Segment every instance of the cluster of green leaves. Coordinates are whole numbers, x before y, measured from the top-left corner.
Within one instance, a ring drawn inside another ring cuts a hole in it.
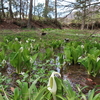
[[[65,57],[66,61],[72,63],[73,64],[77,64],[78,59],[83,53],[83,47],[82,49],[81,45],[78,44],[78,41],[76,45],[76,41],[74,44],[73,42],[70,46],[66,46],[64,49]]]
[[[3,98],[5,98],[5,100],[48,100],[52,100],[53,97],[50,91],[49,92],[46,86],[43,87],[42,85],[40,88],[37,88],[36,85],[37,81],[41,78],[37,78],[35,81],[34,80],[30,86],[29,87],[27,82],[22,82],[18,80],[17,79],[18,86],[19,87],[17,87],[12,90],[13,92],[13,94],[9,96],[6,94],[4,90],[2,91],[5,93],[3,97],[0,93],[0,100],[4,100]],[[83,100],[81,99],[88,100],[99,100],[100,98],[100,93],[96,94],[94,93],[96,92],[95,89],[91,90],[86,94],[88,95],[86,95],[81,91],[85,88],[87,87],[83,87],[82,90],[77,84],[77,92],[73,90],[73,89],[69,81],[67,80],[68,81],[63,81],[60,79],[56,77],[55,76],[55,80],[57,85],[57,91],[55,97],[56,95],[57,100]]]
[[[94,54],[96,53],[93,54],[89,54],[84,58],[79,60],[80,63],[81,61],[81,64],[85,66],[87,70],[89,75],[93,75],[94,77],[99,74],[100,66],[100,58],[95,56]],[[100,52],[99,50],[99,54],[100,56]],[[95,52],[96,52],[96,51],[95,50]]]
[[[89,42],[84,44],[84,48],[85,54],[84,53],[85,57],[83,57],[77,61],[80,62],[84,67],[85,65],[85,67],[87,70],[88,74],[94,76],[94,77],[99,74],[100,66],[100,56],[99,58],[100,54],[100,50],[99,47],[100,49],[100,44],[96,42],[95,43],[91,43]]]
[[[64,51],[63,53],[58,54],[59,58],[60,65],[61,64],[67,64],[65,63],[70,64],[79,64],[79,63],[83,65],[83,67],[84,65],[86,69],[88,73],[88,74],[94,76],[94,77],[99,74],[100,66],[100,44],[96,42],[92,43],[91,41],[86,41],[85,43],[79,42],[70,42],[63,45]]]
[[[0,93],[0,100],[48,100],[49,98],[49,100],[53,97],[51,97],[51,93],[48,91],[46,85],[45,87],[41,86],[42,87],[38,88],[36,86],[37,81],[41,78],[37,78],[35,81],[34,80],[30,86],[29,85],[27,82],[22,82],[19,80],[17,80],[18,86],[18,87],[12,89],[13,93],[12,95],[8,95],[3,89],[4,95],[3,97]]]
[[[42,43],[36,43],[38,42],[33,39],[27,39],[23,42],[20,37],[19,37],[15,39],[14,40],[12,36],[11,38],[7,39],[3,42],[0,42],[0,48],[1,46],[0,53],[0,66],[3,68],[6,64],[6,62],[10,62],[10,64],[14,67],[15,67],[17,73],[25,72],[29,72],[32,71],[30,79],[34,78],[35,79],[42,74],[42,75],[46,75],[45,74],[48,76],[50,74],[47,74],[50,71],[51,71],[50,67],[55,66],[56,66],[54,57],[58,57],[59,58],[58,61],[59,65],[66,63],[76,64],[79,63],[85,66],[89,74],[94,76],[94,77],[99,74],[100,66],[100,62],[99,58],[100,54],[100,44],[95,42],[96,43],[87,42],[86,40],[86,43],[71,41],[73,42],[64,43],[64,41],[59,40],[47,41],[43,41],[43,37],[40,41]],[[24,100],[26,97],[26,100],[30,97],[34,100],[33,97],[34,96],[30,96],[28,91],[29,91],[31,86],[29,87],[27,82],[24,82],[25,81],[27,80],[28,82],[30,81],[26,79],[30,78],[26,75],[24,73],[24,79],[22,79],[23,82],[19,83],[18,81],[19,87],[14,90],[14,95],[10,98],[12,98],[16,100]],[[66,85],[69,87],[65,88],[64,86],[64,95],[61,91],[61,94],[58,93],[57,96],[59,98],[62,100],[79,100],[77,99],[81,97],[84,98],[88,98],[85,96],[83,94],[83,97],[79,95],[77,96],[75,91],[73,91],[69,83]],[[47,77],[44,79],[39,79],[40,82],[47,83]],[[43,98],[46,97],[48,99],[51,95],[48,95],[48,98],[45,95],[46,92],[44,92],[40,95],[43,95]],[[38,91],[35,91],[38,94],[40,90],[36,89],[36,85],[33,90],[34,90],[34,89]],[[93,98],[98,98],[100,95],[96,96],[98,95],[91,97]],[[48,31],[53,31],[55,30],[47,29],[45,30]],[[24,93],[28,95],[24,97]],[[26,87],[26,90],[24,90],[24,87]],[[45,88],[43,91],[45,91],[47,89]],[[34,81],[35,80],[31,80],[30,82]],[[63,83],[61,83],[62,85],[63,88]],[[91,93],[95,90],[89,92],[91,92]],[[37,100],[41,100],[40,98]],[[59,50],[60,52],[60,53],[58,52]],[[90,96],[88,97],[89,99],[90,97]],[[96,99],[92,99],[95,100],[97,100]],[[58,29],[57,32],[59,31]],[[61,49],[59,48],[62,47]],[[32,92],[33,93],[34,91],[32,91]],[[36,94],[34,97],[35,98]],[[20,98],[23,97],[22,99]],[[20,91],[21,89],[21,93]],[[42,99],[44,100],[46,99]],[[48,35],[49,37],[49,34]],[[50,100],[51,98],[49,99]],[[97,99],[98,100],[100,99]]]
[[[31,65],[36,61],[37,57],[42,61],[47,60],[54,58],[56,52],[55,51],[59,49],[61,47],[65,48],[61,50],[63,50],[63,53],[59,54],[56,54],[56,56],[59,56],[59,60],[60,64],[63,64],[65,62],[73,64],[82,63],[85,67],[86,65],[81,62],[83,61],[78,59],[81,57],[85,59],[83,56],[84,54],[85,58],[88,54],[93,54],[95,58],[95,62],[98,56],[99,57],[100,53],[99,55],[100,50],[99,52],[100,47],[99,43],[92,43],[88,41],[85,42],[87,43],[77,42],[73,41],[68,43],[64,43],[64,41],[58,40],[46,42],[41,40],[41,43],[35,43],[35,40],[33,39],[29,39],[25,41],[27,42],[21,43],[20,38],[15,38],[15,42],[14,40],[8,40],[6,39],[5,43],[1,43],[2,45],[2,49],[0,53],[1,58],[1,62],[5,60],[5,59],[9,61],[11,64],[11,65],[15,67],[17,72],[20,73],[20,72],[25,70],[26,69],[30,69]],[[87,69],[87,66],[86,69],[88,70],[89,74],[93,74],[95,73],[94,77],[98,71],[99,73],[99,68],[93,68],[93,66],[98,66],[100,65],[96,65],[92,64],[91,70],[89,64]],[[87,59],[90,59],[90,56],[85,60],[89,61]],[[7,53],[10,52],[10,53],[8,56]],[[44,29],[47,30],[52,30],[50,29]],[[43,50],[41,53],[42,48]],[[39,44],[43,43],[42,44],[42,45]],[[97,54],[94,53],[98,52],[97,53]],[[97,69],[96,70],[96,71],[93,70]]]

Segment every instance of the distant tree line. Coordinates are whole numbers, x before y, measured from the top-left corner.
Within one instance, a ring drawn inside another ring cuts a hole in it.
[[[36,5],[37,0],[0,0],[0,19],[5,18],[13,19],[14,18],[19,18],[20,20],[23,19],[28,19],[27,23],[27,27],[30,28],[31,28],[31,21],[34,20],[36,19],[34,18],[38,18],[38,20],[42,20],[40,19],[43,18],[46,20],[49,18],[51,18],[55,19],[55,24],[57,21],[58,16],[65,13],[65,17],[66,17],[74,11],[75,11],[75,20],[76,20],[82,24],[81,29],[84,29],[85,25],[86,24],[87,24],[87,28],[89,23],[94,23],[94,21],[96,21],[100,20],[100,1],[98,0],[75,0],[75,2],[68,1],[64,0],[45,0],[45,1],[44,5],[43,3],[39,3]]]
[[[61,5],[65,8],[63,9],[67,9],[65,11],[69,12],[68,13],[65,17],[66,17],[74,11],[74,15],[75,19],[74,21],[78,22],[76,23],[81,23],[81,29],[83,30],[84,29],[86,24],[87,24],[87,29],[90,23],[91,25],[92,23],[92,27],[93,26],[95,22],[100,22],[100,0],[75,0],[75,2],[68,1],[64,0],[60,0],[59,2],[65,2],[64,6],[63,4]]]

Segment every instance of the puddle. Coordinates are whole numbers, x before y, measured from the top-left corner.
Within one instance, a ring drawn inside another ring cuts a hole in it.
[[[67,66],[66,73],[63,73],[63,80],[69,80],[70,83],[73,88],[73,90],[77,91],[76,85],[79,84],[81,88],[82,87],[87,86],[87,88],[85,88],[82,92],[86,94],[87,94],[89,90],[93,89],[97,86],[95,85],[100,85],[100,76],[94,78],[94,77],[88,75],[84,67],[79,65],[69,65],[71,66]],[[96,89],[100,89],[100,87],[99,87]]]

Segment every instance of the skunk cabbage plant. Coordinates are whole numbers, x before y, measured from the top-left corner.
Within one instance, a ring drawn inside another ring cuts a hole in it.
[[[53,97],[54,100],[58,100],[56,98],[57,86],[57,85],[54,75],[57,74],[61,77],[61,74],[57,72],[53,72],[50,77],[49,79],[48,86],[47,84],[48,88],[47,89],[52,93]]]

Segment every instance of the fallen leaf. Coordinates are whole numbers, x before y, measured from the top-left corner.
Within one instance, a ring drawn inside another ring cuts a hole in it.
[[[12,87],[10,88],[13,93],[14,91],[14,87]]]

